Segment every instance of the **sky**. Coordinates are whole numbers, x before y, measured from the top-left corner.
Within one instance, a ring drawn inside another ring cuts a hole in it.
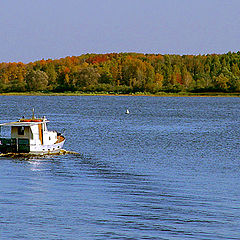
[[[26,63],[44,59],[56,59],[68,56],[78,56],[88,53],[107,53],[132,52],[143,53],[191,55],[234,52],[239,51],[240,43],[240,0],[0,0],[0,62],[22,62]]]

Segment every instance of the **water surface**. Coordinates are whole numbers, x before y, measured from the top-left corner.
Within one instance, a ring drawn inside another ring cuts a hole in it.
[[[240,178],[239,146],[240,112],[240,98],[157,97],[97,96],[0,96],[0,122],[13,121],[23,116],[31,116],[32,106],[39,117],[45,116],[50,120],[49,129],[64,131],[67,139],[64,149],[79,152],[79,155],[69,155],[24,159],[0,158],[0,239],[240,239],[240,188],[238,183]],[[124,114],[128,107],[130,114]]]

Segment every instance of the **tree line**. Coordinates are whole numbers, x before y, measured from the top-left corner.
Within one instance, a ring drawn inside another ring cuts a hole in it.
[[[152,54],[130,53],[89,54],[79,56],[75,56],[52,60],[52,59],[36,61],[25,64],[20,62],[16,63],[0,63],[0,92],[30,92],[28,91],[61,92],[69,91],[94,92],[123,93],[147,92],[154,94],[161,92],[240,92],[240,52],[234,53],[230,52],[225,54],[191,55],[170,55]]]

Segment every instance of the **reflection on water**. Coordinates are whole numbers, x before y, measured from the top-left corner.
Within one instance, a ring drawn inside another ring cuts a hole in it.
[[[29,160],[29,162],[31,171],[42,171],[41,167],[42,169],[41,161],[38,159],[33,159]]]
[[[0,172],[0,230],[2,239],[238,239],[240,234],[239,227],[240,221],[239,194],[239,134],[239,98],[162,98],[140,97],[0,97],[5,102],[0,101],[0,119],[16,119],[22,108],[27,116],[29,102],[34,105],[39,106],[44,103],[47,108],[38,110],[40,115],[46,115],[50,120],[50,128],[56,129],[65,128],[67,140],[65,148],[82,154],[76,155],[48,156],[14,159],[1,157]],[[125,115],[126,105],[132,114]],[[9,115],[4,108],[8,100]],[[55,102],[61,102],[57,107]]]

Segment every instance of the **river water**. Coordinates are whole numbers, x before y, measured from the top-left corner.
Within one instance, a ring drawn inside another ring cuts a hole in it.
[[[0,239],[148,239],[240,239],[240,158],[239,154],[240,132],[240,98],[195,97],[191,98],[185,97],[107,96],[0,96],[0,123],[13,121],[24,116],[31,116],[31,110],[34,106],[36,115],[40,117],[45,116],[50,120],[49,128],[64,132],[67,139],[64,149],[81,153],[78,155],[67,155],[25,159],[21,158],[0,158]],[[124,113],[129,108],[130,114]]]

